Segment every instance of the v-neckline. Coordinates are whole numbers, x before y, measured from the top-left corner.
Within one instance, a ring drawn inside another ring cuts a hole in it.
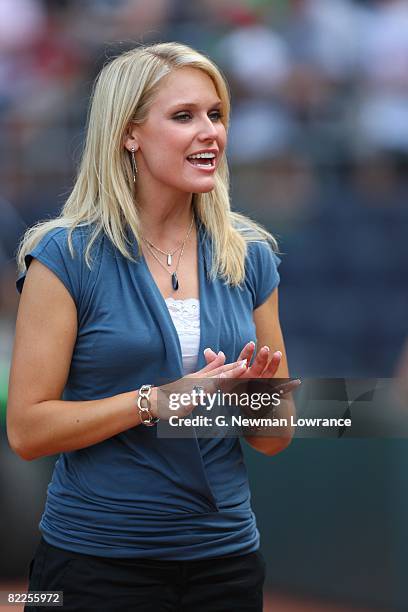
[[[205,277],[204,252],[202,242],[202,230],[198,224],[196,231],[197,233],[197,256],[198,278],[199,294],[198,298],[200,305],[199,317],[200,319],[200,338],[197,365],[197,369],[202,369],[200,363],[204,348],[203,343],[204,343],[203,324],[204,313],[203,302]],[[184,376],[184,371],[182,357],[182,351],[179,336],[170,313],[165,299],[148,265],[143,252],[141,252],[141,260],[144,267],[151,282],[154,292],[157,296],[159,301],[162,305],[168,323],[176,342],[178,349],[179,364],[181,372],[181,376]]]

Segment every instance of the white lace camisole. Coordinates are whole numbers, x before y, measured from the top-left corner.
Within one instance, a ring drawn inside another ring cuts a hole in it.
[[[198,299],[190,298],[183,300],[177,300],[168,297],[165,301],[177,332],[178,334],[181,347],[184,374],[188,374],[196,371],[197,367],[200,338],[200,304]]]

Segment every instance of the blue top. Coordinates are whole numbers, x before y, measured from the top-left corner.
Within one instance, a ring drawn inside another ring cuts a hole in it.
[[[46,507],[39,526],[45,540],[52,545],[76,552],[100,556],[192,560],[253,552],[259,548],[259,535],[250,503],[250,492],[239,437],[163,439],[157,435],[157,428],[139,425],[87,448],[59,454],[48,489]],[[88,269],[83,256],[90,230],[82,226],[73,232],[74,258],[69,253],[66,228],[51,230],[26,257],[26,266],[35,257],[54,272],[74,298],[78,314],[78,333],[63,399],[71,401],[94,400],[136,390],[144,383],[157,384],[183,377],[182,355],[178,336],[167,307],[142,255],[135,263],[123,257],[106,236],[101,236],[94,245],[92,268]],[[277,268],[279,260],[266,242],[249,243],[246,265],[246,279],[241,287],[233,288],[220,279],[210,280],[211,247],[210,240],[199,226],[198,244],[200,315],[200,340],[198,370],[205,366],[204,349],[223,350],[228,361],[236,360],[246,342],[256,339],[252,311],[264,302],[279,283]],[[22,291],[25,273],[17,279],[17,290]]]

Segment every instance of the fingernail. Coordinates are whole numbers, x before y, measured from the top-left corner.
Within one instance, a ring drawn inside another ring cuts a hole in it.
[[[256,346],[255,345],[255,342],[254,341],[250,341],[248,344],[252,347]]]
[[[275,356],[280,358],[282,357],[282,353],[280,351],[276,351],[274,354]]]
[[[242,367],[246,367],[247,363],[247,359],[243,359],[245,360],[239,361],[238,365]]]
[[[269,352],[270,350],[268,346],[265,346],[261,349],[265,352]]]
[[[212,350],[208,347],[206,348],[205,348],[203,352],[205,356],[205,354],[209,351]]]
[[[219,351],[217,355],[218,356],[224,356],[225,357],[224,353],[221,351]]]

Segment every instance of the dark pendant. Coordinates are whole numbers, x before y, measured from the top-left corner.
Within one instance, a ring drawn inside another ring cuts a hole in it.
[[[172,286],[174,291],[178,290],[179,286],[177,274],[178,273],[174,272],[172,274]]]

